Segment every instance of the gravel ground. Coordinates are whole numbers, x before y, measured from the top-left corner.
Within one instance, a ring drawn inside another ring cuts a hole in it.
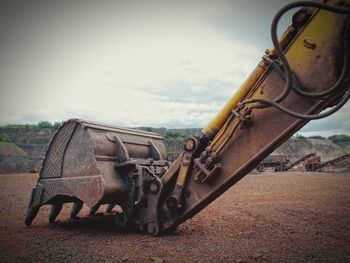
[[[48,224],[49,207],[42,207],[31,227],[26,227],[23,222],[31,190],[37,179],[37,175],[0,175],[1,214],[0,221],[0,262],[180,262],[350,262],[350,173],[343,174],[288,172],[286,173],[267,173],[247,176],[236,185],[196,216],[182,225],[174,233],[154,238],[143,235],[134,230],[117,230],[110,218],[101,216],[94,220],[82,220],[74,223],[67,220],[71,205],[67,205],[58,217],[59,222],[55,224]],[[80,215],[86,215],[88,211],[86,206]]]

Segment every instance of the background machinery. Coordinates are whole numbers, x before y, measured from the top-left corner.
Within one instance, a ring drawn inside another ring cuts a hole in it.
[[[306,171],[316,171],[328,166],[333,165],[337,163],[345,160],[350,158],[350,154],[346,154],[336,158],[322,163],[321,161],[321,157],[317,155],[309,159],[304,163],[304,167]]]
[[[286,155],[270,155],[264,159],[257,167],[258,172],[262,172],[266,170],[267,169],[272,169],[275,171],[285,171],[288,166],[290,160],[289,159]]]
[[[290,162],[289,158],[285,155],[270,155],[267,157],[260,163],[259,164],[256,169],[260,172],[262,172],[269,168],[271,168],[275,171],[287,171],[311,158],[317,154],[315,153],[310,153],[306,155],[291,163]]]

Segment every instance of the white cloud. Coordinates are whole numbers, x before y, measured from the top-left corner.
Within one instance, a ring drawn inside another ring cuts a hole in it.
[[[215,1],[153,1],[125,1],[83,2],[59,1],[48,4],[42,1],[0,10],[0,30],[3,34],[0,50],[0,124],[15,122],[36,122],[42,120],[58,121],[75,117],[128,126],[202,127],[210,120],[260,60],[260,54],[267,48],[266,41],[269,37],[268,26],[277,7],[285,2],[275,0],[262,4],[260,12],[255,11],[259,4],[246,1]],[[349,112],[345,110],[329,118],[318,122],[312,122],[302,131],[309,132],[325,131],[331,129],[350,131],[349,126],[339,124],[349,117]]]
[[[350,115],[350,104],[349,102],[343,106],[339,111],[329,117],[323,119],[317,120],[312,121],[299,132],[305,136],[319,135],[327,137],[336,134],[346,134],[350,135],[350,121],[349,123]]]
[[[33,55],[26,54],[26,61],[22,57],[8,57],[14,67],[8,68],[2,79],[5,89],[1,98],[1,123],[18,121],[34,121],[46,118],[50,120],[64,119],[73,115],[93,116],[98,121],[136,125],[172,126],[177,125],[195,127],[204,126],[258,61],[260,52],[254,45],[249,46],[234,42],[208,23],[205,18],[212,13],[207,2],[201,10],[188,9],[179,16],[175,11],[182,9],[183,5],[172,4],[170,9],[159,13],[149,8],[136,10],[134,6],[122,6],[124,11],[117,12],[115,19],[107,14],[108,19],[104,19],[100,14],[93,14],[87,22],[84,14],[67,29],[64,21],[48,20],[53,32],[48,32],[47,26],[34,24],[31,29],[40,34],[42,30],[44,46],[39,50],[30,44],[36,43],[37,39],[28,37],[26,45],[32,49]],[[60,33],[65,30],[64,39],[58,40]],[[69,16],[67,22],[73,22]]]

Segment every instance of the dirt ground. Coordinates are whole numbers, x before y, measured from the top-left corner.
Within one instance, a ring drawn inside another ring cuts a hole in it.
[[[74,223],[67,220],[71,206],[67,205],[58,217],[59,223],[48,224],[49,207],[43,207],[34,221],[32,227],[26,227],[23,222],[31,190],[37,179],[37,175],[0,175],[1,216],[0,221],[0,262],[175,262],[350,262],[350,173],[341,174],[289,172],[285,173],[267,173],[247,176],[199,214],[179,227],[174,233],[158,237],[149,237],[134,231],[129,232],[116,229],[110,217],[100,217],[96,220],[82,220]],[[86,206],[80,215],[86,215],[88,211]]]

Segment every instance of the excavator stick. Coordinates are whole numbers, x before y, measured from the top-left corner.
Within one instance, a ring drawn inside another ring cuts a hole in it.
[[[142,186],[144,182],[140,182],[134,179],[141,173],[145,172],[137,167],[142,163],[142,167],[152,173],[150,180],[156,180],[166,171],[168,166],[166,149],[163,142],[164,138],[156,134],[147,132],[104,125],[74,119],[66,122],[59,128],[50,145],[45,157],[38,181],[32,193],[25,223],[30,225],[38,212],[40,207],[44,205],[51,205],[52,207],[49,217],[49,222],[54,222],[64,203],[73,203],[71,217],[76,218],[84,203],[91,208],[90,215],[94,215],[101,204],[109,204],[108,212],[112,211],[113,206],[118,205],[122,208],[123,212],[115,217],[118,224],[122,226],[128,221],[136,200],[131,189]]]

